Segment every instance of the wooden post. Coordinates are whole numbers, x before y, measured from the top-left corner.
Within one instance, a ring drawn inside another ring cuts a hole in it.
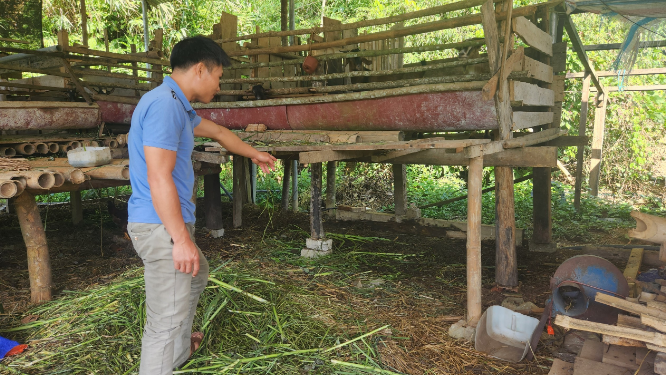
[[[257,201],[257,165],[253,163],[250,163],[250,182],[251,190],[250,199],[251,203],[256,205]]]
[[[467,225],[467,317],[466,321],[469,326],[475,326],[480,318],[482,313],[482,278],[481,255],[481,232],[482,192],[483,156],[470,159],[468,178],[468,202]]]
[[[86,9],[86,5],[85,0],[80,0],[80,13],[81,17],[82,35],[82,43],[84,46],[88,46],[88,39],[87,18],[88,18]]]
[[[337,161],[328,161],[327,164],[327,177],[326,200],[326,206],[329,217],[335,217],[336,197],[336,177]]]
[[[206,223],[205,225],[208,230],[216,230],[223,229],[222,216],[221,194],[220,187],[220,180],[218,174],[209,174],[203,176],[204,182],[204,211]]]
[[[315,163],[310,164],[311,178],[311,188],[310,211],[310,216],[311,238],[315,240],[319,240],[325,237],[322,220],[321,200],[322,184],[322,163]]]
[[[511,167],[495,167],[496,195],[496,283],[503,287],[517,287],[517,262],[515,240],[515,227],[513,171]],[[491,73],[499,71],[507,57],[500,48],[498,31],[493,4],[493,0],[487,0],[482,6],[482,24],[485,36]],[[499,129],[495,136],[495,140],[507,140],[512,138],[511,128],[513,123],[508,80],[500,80],[498,90],[494,97],[496,110],[498,115]],[[505,29],[505,43],[512,43],[509,21],[507,22],[508,34]],[[508,11],[514,4],[509,0],[504,3]],[[507,46],[504,51],[512,50]]]
[[[293,160],[292,163],[292,210],[296,213],[299,209],[298,204],[299,200],[298,195],[298,160]]]
[[[582,92],[581,109],[579,121],[579,130],[578,135],[583,137],[586,133],[588,112],[588,108],[590,88],[590,76],[589,72],[586,72],[583,82]],[[577,146],[577,161],[575,175],[575,189],[574,204],[576,211],[580,210],[582,188],[583,172],[584,152],[585,146]]]
[[[602,158],[602,152],[605,128],[605,123],[607,100],[607,96],[604,94],[599,103],[595,109],[595,115],[593,133],[592,148],[590,168],[590,178],[589,183],[591,195],[596,196],[598,195],[600,175],[600,170]]]
[[[244,196],[246,196],[246,173],[244,158],[235,154],[233,157],[233,218],[232,220],[234,229],[242,226],[242,211],[244,200]]]
[[[82,223],[83,219],[82,206],[82,198],[81,193],[78,189],[77,191],[70,191],[70,205],[72,217],[72,223],[76,226]]]
[[[34,303],[51,300],[51,288],[52,284],[51,273],[51,268],[46,238],[38,207],[35,200],[35,196],[26,191],[15,198],[15,206],[25,244],[27,248],[28,264],[31,292],[31,301]]]
[[[407,208],[407,204],[406,165],[402,164],[393,164],[394,192],[395,216],[401,216],[406,215]]]
[[[281,0],[281,31],[285,31],[289,29],[289,22],[288,18],[289,12],[289,0]],[[282,46],[286,46],[288,45],[286,36],[281,37],[282,45]]]
[[[283,160],[283,169],[284,167],[283,175],[282,188],[281,207],[283,211],[288,210],[289,206],[290,196],[289,192],[290,184],[291,162],[290,160]]]
[[[132,62],[131,64],[134,69],[133,70],[133,76],[138,78],[138,70],[134,68],[137,68],[137,64],[136,62]],[[137,52],[136,45],[137,44],[131,44],[130,47],[131,53],[135,53]],[[140,94],[139,90],[135,90],[135,96],[140,96]],[[140,84],[138,80],[135,80],[133,84],[138,85]],[[110,68],[109,66],[109,70],[110,72]]]

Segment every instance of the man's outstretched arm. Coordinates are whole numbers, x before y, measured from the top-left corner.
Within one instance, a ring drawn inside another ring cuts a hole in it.
[[[274,163],[277,159],[271,155],[265,152],[261,152],[244,142],[230,130],[211,121],[206,119],[202,119],[200,124],[194,128],[194,135],[198,137],[206,137],[215,140],[227,150],[233,154],[249,158],[262,169],[263,173],[267,173],[274,168]]]

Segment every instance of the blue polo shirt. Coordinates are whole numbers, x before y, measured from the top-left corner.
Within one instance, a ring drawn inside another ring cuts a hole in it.
[[[184,223],[195,223],[195,204],[191,202],[195,180],[191,157],[194,146],[194,129],[202,120],[196,113],[178,85],[171,77],[166,77],[160,86],[147,93],[142,97],[133,114],[128,139],[130,180],[132,188],[132,194],[128,204],[129,222],[162,224],[154,208],[147,177],[147,168],[143,146],[149,146],[177,152],[176,163],[172,174],[180,202]]]

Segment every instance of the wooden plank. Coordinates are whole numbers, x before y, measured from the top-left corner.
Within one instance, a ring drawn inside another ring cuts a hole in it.
[[[639,315],[646,315],[655,317],[663,320],[666,319],[666,312],[654,308],[650,308],[646,306],[619,298],[602,293],[597,293],[595,297],[595,301],[613,307]],[[666,346],[661,344],[653,343],[656,345]]]
[[[540,87],[536,85],[524,82],[516,81],[509,81],[510,97],[512,102],[520,102],[522,106],[554,106],[554,94],[553,90]]]
[[[666,346],[666,335],[654,332],[648,332],[631,328],[621,327],[576,319],[563,315],[558,315],[554,323],[564,328],[573,329],[609,335],[637,340],[661,346]]]
[[[209,163],[214,164],[223,164],[229,161],[228,157],[215,153],[211,153],[205,152],[193,151],[191,158],[194,161],[200,161]]]
[[[602,362],[602,360],[606,346],[602,341],[591,340],[587,339],[584,343],[578,356],[592,361],[598,362]]]
[[[528,78],[532,78],[544,82],[549,83],[553,83],[553,68],[548,65],[531,58],[525,55],[523,63],[523,70],[528,72]]]
[[[646,69],[633,69],[625,74],[623,75],[627,76],[646,75],[666,74],[666,68],[650,68]],[[565,75],[566,79],[574,79],[585,78],[585,72],[575,72],[573,73],[568,73]],[[617,77],[618,73],[614,71],[600,71],[596,72],[598,77]]]
[[[555,358],[552,365],[548,375],[573,375],[574,367],[573,363],[566,362],[558,358]]]
[[[505,149],[518,148],[524,147],[545,142],[549,141],[558,137],[566,134],[566,130],[561,130],[557,128],[553,128],[545,130],[528,134],[524,136],[504,141],[503,145]]]
[[[375,163],[379,163],[391,161],[393,159],[411,154],[416,153],[424,151],[420,149],[408,149],[404,150],[390,151],[385,154],[381,155],[371,155],[371,161]]]
[[[646,315],[641,315],[641,323],[647,326],[655,329],[661,332],[666,332],[666,323],[662,320]]]
[[[657,354],[656,355],[654,361],[654,366],[653,368],[655,373],[662,375],[666,374],[666,353],[661,352]]]
[[[578,357],[575,359],[574,366],[574,375],[633,375],[632,371],[628,369],[620,367],[605,363],[601,363]]]
[[[549,124],[553,122],[553,112],[513,112],[513,125],[512,130],[518,130],[546,124]]]
[[[659,310],[666,312],[666,303],[657,301],[648,301],[647,303],[647,307]]]
[[[593,131],[593,136],[591,148],[590,172],[589,183],[591,195],[596,196],[598,195],[599,183],[601,172],[601,164],[603,152],[603,143],[605,131],[605,125],[607,102],[607,95],[605,95],[601,101],[601,105],[595,108],[595,115]]]
[[[553,43],[553,56],[551,59],[551,64],[554,73],[562,72],[566,70],[566,58],[568,43],[564,42]]]
[[[517,17],[512,20],[513,24],[513,30],[525,43],[550,56],[553,56],[552,43],[552,39],[551,35],[545,32],[540,29],[525,17]]]
[[[632,283],[636,283],[636,277],[639,271],[642,264],[643,255],[644,249],[642,248],[634,248],[632,250],[626,266],[624,271],[624,275],[627,280],[627,282]]]
[[[636,352],[635,347],[610,345],[607,350],[603,353],[603,357],[602,362],[632,370],[637,370],[638,366],[636,363]]]
[[[618,320],[616,325],[622,327],[626,327],[644,330],[648,330],[647,326],[643,325],[640,318],[628,315],[622,314],[618,314]]]
[[[637,347],[646,347],[646,343],[642,341],[636,340],[620,337],[609,335],[604,334],[602,338],[602,343],[610,345],[628,346]]]
[[[553,81],[552,90],[553,88],[554,94],[555,102],[562,102],[564,101],[565,77],[562,75],[556,75],[558,76],[554,76]]]
[[[304,152],[300,153],[298,159],[301,164],[305,164],[318,163],[330,161],[335,161],[359,158],[368,155],[368,151],[337,151],[330,150],[326,151],[320,151]]]

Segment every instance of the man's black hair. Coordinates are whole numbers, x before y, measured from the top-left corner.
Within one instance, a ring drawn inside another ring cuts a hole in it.
[[[195,36],[183,39],[175,45],[172,51],[170,59],[172,70],[179,69],[188,69],[199,62],[203,62],[210,71],[219,66],[227,67],[231,65],[230,59],[223,49],[211,39],[201,36]]]

